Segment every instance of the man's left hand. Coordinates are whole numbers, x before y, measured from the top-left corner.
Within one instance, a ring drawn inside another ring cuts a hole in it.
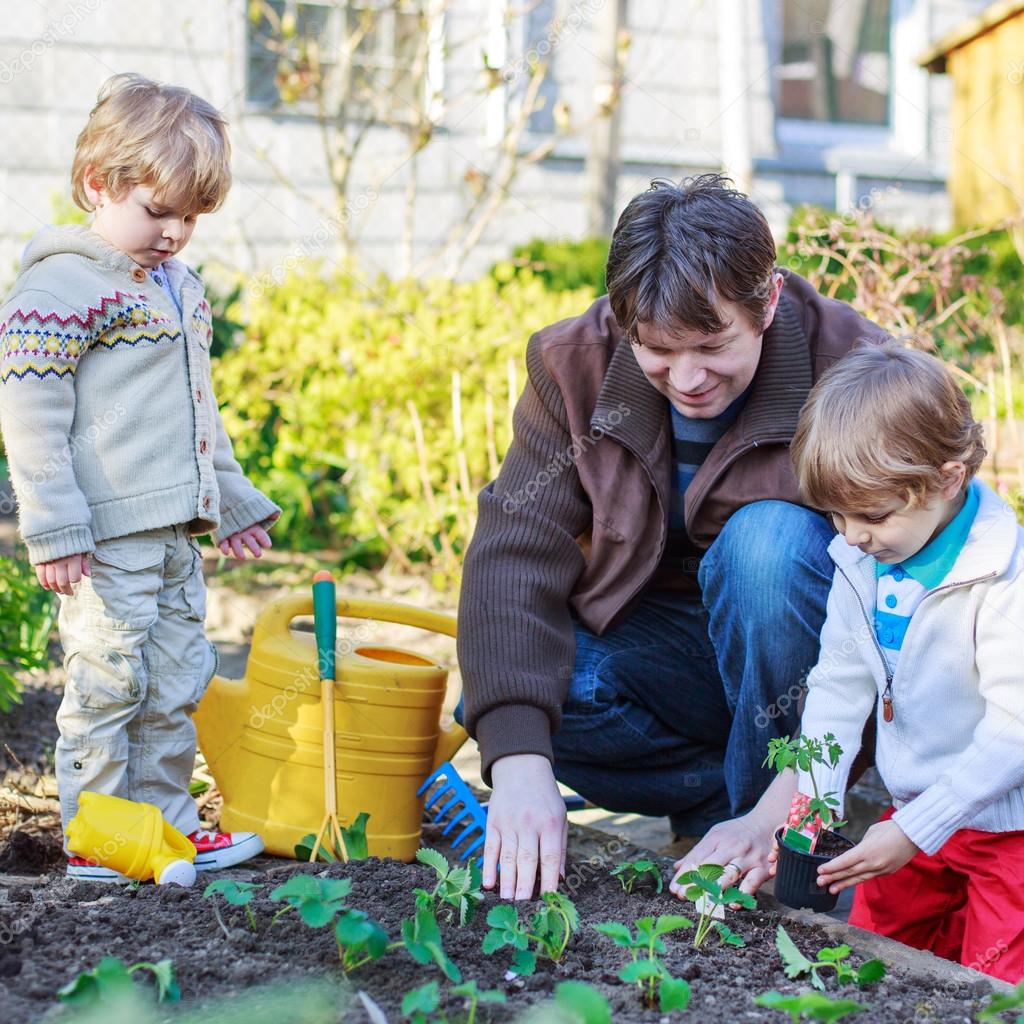
[[[871,826],[860,843],[848,851],[819,868],[818,883],[834,894],[872,877],[892,873],[907,863],[919,852],[919,848],[909,839],[896,822],[887,820]]]

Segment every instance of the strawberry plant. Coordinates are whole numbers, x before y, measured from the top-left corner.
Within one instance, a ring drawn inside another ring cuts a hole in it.
[[[656,894],[662,892],[663,886],[663,880],[660,869],[653,861],[646,859],[641,859],[631,862],[621,862],[611,871],[611,875],[618,878],[625,892],[630,893],[637,884],[645,880],[651,881],[655,886]]]
[[[585,983],[574,981],[565,981],[556,986],[554,1000],[556,1007],[576,1024],[612,1024],[611,1011],[607,1000],[593,987]]]
[[[61,1001],[78,1006],[108,1006],[129,997],[134,992],[133,973],[144,970],[151,973],[157,985],[157,1001],[171,1003],[180,1000],[180,990],[174,976],[173,964],[169,958],[156,963],[142,962],[127,966],[119,958],[105,956],[95,968],[81,973],[58,991],[57,996]]]
[[[426,1024],[430,1017],[437,1009],[440,1003],[440,990],[437,980],[432,980],[406,993],[403,997],[401,1003],[401,1013],[403,1017],[408,1017],[412,1024]]]
[[[689,1003],[690,991],[687,981],[673,978],[660,957],[668,951],[660,937],[678,930],[693,927],[693,921],[681,915],[662,915],[657,918],[647,917],[635,921],[635,936],[628,925],[617,922],[607,922],[593,926],[595,930],[612,939],[614,943],[629,950],[632,958],[619,972],[619,978],[628,983],[637,983],[646,1004],[653,1007],[657,995],[657,1005],[664,1014],[674,1009],[684,1010]]]
[[[465,1024],[474,1024],[477,1007],[479,1003],[506,1003],[506,995],[499,990],[480,990],[475,980],[471,979],[452,988],[451,995],[461,996],[469,1005]]]
[[[255,895],[262,887],[258,884],[228,879],[219,879],[208,884],[203,893],[203,898],[210,898],[218,894],[231,906],[242,906],[245,910],[252,931],[257,932],[257,922],[251,906],[251,902]],[[213,905],[214,912],[222,928],[226,930],[218,908],[215,901]]]
[[[417,908],[428,908],[436,915],[442,910],[448,922],[452,921],[457,911],[459,925],[464,926],[470,921],[477,906],[483,899],[481,871],[477,860],[471,860],[468,867],[450,867],[445,857],[435,850],[424,848],[416,851],[417,860],[432,867],[437,876],[437,883],[430,892],[420,888],[414,890]]]
[[[445,954],[437,921],[431,909],[423,907],[417,909],[413,918],[403,920],[401,924],[402,943],[411,957],[421,964],[436,963],[447,978],[456,983],[461,982],[461,973],[458,966]]]
[[[756,1005],[790,1014],[791,1024],[797,1024],[805,1018],[830,1024],[850,1015],[867,1009],[867,1007],[847,999],[832,999],[818,992],[807,991],[795,996],[788,996],[772,991],[757,996],[754,1001]]]
[[[676,879],[689,887],[683,892],[686,898],[695,901],[696,908],[700,916],[695,931],[693,942],[694,949],[700,947],[712,928],[718,932],[722,943],[740,947],[745,945],[744,939],[729,928],[720,917],[724,917],[725,907],[730,904],[738,904],[748,909],[753,909],[757,906],[754,897],[734,886],[722,890],[718,881],[724,873],[724,867],[716,864],[704,864],[695,869],[680,874]]]
[[[483,951],[489,955],[507,945],[515,949],[511,969],[518,974],[529,975],[535,971],[538,953],[557,962],[564,953],[570,938],[579,928],[579,918],[574,903],[562,893],[549,892],[542,895],[543,906],[532,915],[528,926],[521,922],[516,907],[510,904],[502,904],[491,909],[485,920],[491,927],[482,944]],[[529,950],[531,942],[536,946],[536,950]]]
[[[855,970],[848,962],[852,951],[846,944],[834,947],[824,947],[819,950],[816,961],[812,961],[801,953],[780,923],[776,935],[776,946],[782,959],[787,977],[793,979],[809,973],[812,985],[821,991],[826,990],[822,972],[829,970],[834,971],[838,984],[843,985],[855,983],[862,987],[880,981],[887,972],[884,963],[877,959],[868,960]]]
[[[834,809],[839,806],[835,792],[820,793],[814,771],[815,765],[836,769],[843,750],[831,732],[821,739],[800,735],[791,739],[787,737],[771,739],[768,744],[768,753],[762,765],[774,768],[779,773],[788,769],[801,770],[809,776],[813,790],[813,797],[804,797],[797,806],[797,819],[794,824],[792,810],[789,824],[798,829],[818,819],[822,830],[837,830],[847,822],[837,820]]]

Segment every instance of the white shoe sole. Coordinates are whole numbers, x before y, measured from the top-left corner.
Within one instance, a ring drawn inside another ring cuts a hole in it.
[[[248,860],[263,852],[264,846],[262,839],[258,835],[254,834],[248,838],[230,847],[204,853],[197,853],[194,863],[196,871],[206,871],[226,869]]]
[[[127,883],[133,881],[129,877],[111,869],[100,866],[67,865],[66,876],[77,880],[107,883]]]

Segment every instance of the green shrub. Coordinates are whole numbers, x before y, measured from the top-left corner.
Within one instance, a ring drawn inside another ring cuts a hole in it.
[[[344,562],[373,565],[391,554],[399,565],[424,564],[438,572],[437,582],[457,576],[462,554],[474,526],[478,490],[494,476],[510,439],[510,409],[525,381],[523,359],[528,334],[545,325],[583,311],[594,298],[592,290],[550,294],[540,278],[524,270],[514,283],[501,287],[491,275],[467,284],[443,280],[363,283],[344,271],[327,276],[309,266],[248,300],[244,339],[214,362],[215,381],[237,457],[253,481],[283,507],[282,519],[274,531],[275,541],[296,549],[339,548]],[[455,417],[454,383],[459,382],[460,416]]]
[[[605,270],[610,240],[603,237],[591,237],[576,241],[558,241],[539,238],[515,248],[511,261],[500,261],[491,271],[499,282],[506,283],[525,270],[542,280],[548,291],[557,292],[588,288],[597,296],[606,293]]]
[[[48,639],[56,617],[56,600],[53,594],[39,586],[33,567],[22,557],[9,557],[0,555],[0,712],[8,712],[13,704],[20,701],[20,683],[15,673],[20,670],[31,670],[45,667],[48,663],[47,652]]]

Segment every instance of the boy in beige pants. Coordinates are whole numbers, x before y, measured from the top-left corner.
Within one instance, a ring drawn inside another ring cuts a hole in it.
[[[176,258],[192,235],[198,215],[218,209],[230,188],[230,150],[224,119],[212,106],[183,88],[160,86],[138,75],[116,75],[106,83],[78,141],[71,177],[75,202],[96,214],[90,227],[43,228],[28,245],[14,289],[0,311],[0,424],[19,507],[19,527],[41,585],[60,594],[59,626],[67,674],[55,761],[65,830],[85,789],[152,803],[197,846],[196,869],[223,868],[247,859],[264,848],[257,834],[204,832],[188,790],[197,746],[191,716],[216,669],[216,652],[204,635],[205,591],[197,536],[209,532],[225,554],[258,556],[271,543],[266,531],[281,511],[247,480],[232,453],[213,392],[210,370],[211,312],[199,277]],[[69,856],[69,876],[117,881],[122,876],[83,857]]]

